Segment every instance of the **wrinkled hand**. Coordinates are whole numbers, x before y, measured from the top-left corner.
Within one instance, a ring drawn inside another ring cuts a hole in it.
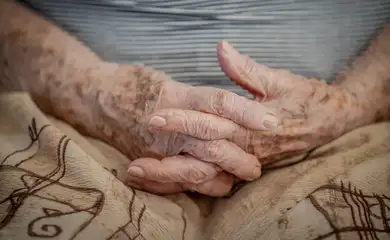
[[[233,177],[229,173],[246,180],[254,180],[260,176],[260,164],[254,156],[247,153],[243,150],[247,140],[248,129],[266,129],[277,124],[275,114],[265,108],[260,104],[224,90],[208,87],[194,87],[174,81],[166,74],[144,66],[107,64],[100,71],[106,75],[101,81],[92,86],[91,104],[86,105],[92,108],[92,124],[86,127],[89,133],[115,146],[132,159],[142,158],[135,161],[151,167],[147,174],[171,184],[164,192],[177,192],[185,188],[194,189],[193,185],[199,186],[195,190],[210,195],[220,195],[229,191],[233,181]],[[174,109],[185,112],[184,117],[192,136],[157,128],[165,125],[165,120],[154,113],[162,109]],[[142,168],[132,168],[128,170],[133,176],[142,177],[144,173]],[[202,113],[208,113],[214,121],[201,123],[197,125],[192,123],[202,121]],[[216,192],[209,192],[209,185],[222,185]],[[209,184],[205,183],[213,179]]]
[[[309,79],[284,70],[272,69],[255,62],[247,56],[242,55],[235,50],[226,42],[220,42],[218,46],[218,54],[220,65],[225,74],[238,85],[252,93],[259,102],[276,113],[281,122],[277,128],[270,130],[248,130],[247,135],[248,140],[244,146],[244,150],[256,156],[262,164],[267,164],[283,158],[301,154],[315,147],[326,143],[346,132],[353,126],[355,117],[359,114],[357,108],[358,103],[356,98],[347,91],[338,86],[327,85],[325,82],[314,79]],[[208,132],[219,132],[219,127],[214,116],[206,113],[199,115],[190,122],[191,117],[188,112],[179,109],[159,110],[154,114],[165,119],[167,123],[159,129],[182,133],[204,139],[196,130],[203,126],[208,126]],[[140,160],[131,164],[141,166],[150,175],[144,176],[142,181],[132,179],[149,191],[160,192],[166,188],[166,182],[174,181],[174,178],[166,179],[170,175],[162,172],[155,174],[157,164],[147,163]],[[177,175],[181,171],[191,171],[192,164],[184,165],[177,169]],[[231,131],[238,137],[242,132]],[[219,188],[215,185],[210,188]],[[159,176],[165,176],[164,180]]]
[[[219,58],[221,67],[224,72],[228,76],[240,86],[246,89],[254,95],[259,102],[276,112],[281,121],[278,127],[270,131],[260,131],[254,130],[250,131],[250,139],[247,151],[255,155],[264,165],[283,158],[297,155],[324,144],[338,137],[348,131],[356,125],[355,121],[361,113],[358,107],[359,103],[358,99],[345,89],[336,85],[329,85],[320,80],[307,78],[297,75],[285,70],[273,69],[257,63],[247,56],[242,55],[226,43],[221,43]]]

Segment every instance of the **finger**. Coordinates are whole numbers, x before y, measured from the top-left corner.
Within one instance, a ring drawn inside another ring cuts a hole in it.
[[[206,182],[205,182],[198,184],[184,184],[184,186],[183,187],[188,189],[188,190],[215,197],[220,197],[224,196],[229,193],[233,186],[235,177],[225,172],[220,172],[216,177]]]
[[[297,75],[285,70],[273,69],[257,63],[248,56],[241,54],[236,50],[226,41],[220,41],[218,44],[217,51],[219,63],[222,69],[227,76],[237,84],[250,92],[260,99],[266,99],[268,100],[279,96],[283,93],[295,87],[297,83],[304,79],[302,76]]]
[[[135,188],[161,195],[178,193],[186,191],[191,191],[214,197],[220,197],[226,195],[232,188],[234,181],[234,177],[231,175],[224,172],[221,172],[214,178],[206,182],[199,184],[168,183],[162,183],[158,182],[130,176],[127,179],[127,184]]]
[[[247,153],[239,147],[233,143],[229,141],[225,140],[216,140],[210,141],[197,140],[187,142],[183,147],[183,151],[191,155],[200,160],[207,162],[213,163],[217,165],[226,171],[242,179],[249,181],[259,178],[261,174],[261,167],[260,163],[256,157],[252,155]]]
[[[260,103],[228,91],[211,87],[193,87],[186,90],[185,100],[183,108],[209,113],[231,120],[244,127],[253,129],[264,130],[272,129],[278,125],[278,120],[274,111],[269,109]]]
[[[161,160],[150,158],[142,158],[132,161],[128,170],[129,175],[136,177],[140,177],[144,179],[165,183],[179,182],[182,183],[191,183],[198,184],[209,180],[215,177],[222,169],[214,164],[198,160],[189,155],[177,155],[179,156],[167,157]]]
[[[237,124],[227,119],[219,117],[215,115],[191,110],[173,109],[161,109],[152,114],[149,118],[149,122],[152,131],[154,128],[159,129],[181,133],[180,136],[185,136],[185,140],[181,142],[190,142],[195,139],[210,140],[226,139],[234,143],[242,149],[246,149],[247,145],[249,130],[240,126]]]
[[[171,183],[163,183],[150,180],[136,177],[129,175],[128,174],[126,181],[127,185],[128,185],[135,188],[156,194],[164,195],[165,194],[171,194],[183,192],[186,190],[183,186],[178,183],[173,182]]]
[[[205,140],[228,139],[232,139],[232,136],[238,134],[243,135],[247,135],[247,130],[232,121],[215,115],[192,110],[174,109],[163,109],[157,111],[150,116],[149,125],[158,128],[168,131],[178,132],[184,134],[197,138]]]

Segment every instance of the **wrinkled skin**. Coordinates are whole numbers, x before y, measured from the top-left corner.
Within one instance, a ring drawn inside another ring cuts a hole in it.
[[[248,57],[240,54],[226,45],[232,55],[237,64],[220,54],[220,60],[223,71],[239,85],[253,93],[257,100],[277,112],[281,120],[279,127],[270,131],[250,131],[250,139],[247,151],[255,156],[264,164],[270,163],[276,160],[302,153],[320,145],[324,144],[346,132],[350,123],[355,119],[354,113],[359,110],[359,102],[351,93],[341,87],[327,84],[323,81],[303,77],[284,70],[271,69],[257,63]]]
[[[260,164],[254,156],[243,151],[247,143],[248,129],[264,129],[278,125],[275,113],[267,110],[263,105],[223,90],[209,87],[192,87],[175,81],[165,74],[150,67],[107,63],[76,39],[53,24],[14,1],[0,1],[0,91],[27,91],[41,110],[69,123],[84,134],[96,137],[119,149],[131,159],[150,157],[147,163],[163,163],[163,167],[183,169],[176,176],[175,181],[185,185],[189,182],[195,184],[214,179],[214,184],[231,183],[234,178],[229,173],[246,180],[252,180],[261,176]],[[232,139],[209,130],[217,127],[205,125],[196,129],[203,139],[160,129],[155,131],[149,130],[148,121],[161,126],[161,118],[148,119],[148,115],[164,108],[172,108],[191,111],[192,115],[188,122],[199,120],[202,112],[212,114],[222,129],[236,129],[242,133],[236,135],[243,139]],[[210,194],[223,194],[224,188]],[[187,171],[190,165],[199,171]],[[136,174],[138,169],[130,169],[129,173]],[[199,188],[199,192],[208,192]]]
[[[84,122],[72,122],[75,126],[88,134],[103,140],[116,147],[132,159],[140,158],[147,165],[161,164],[160,169],[170,169],[168,173],[160,176],[160,180],[172,181],[171,176],[174,176],[175,184],[171,193],[174,189],[191,188],[196,185],[199,192],[211,195],[224,195],[231,189],[221,187],[214,192],[210,192],[210,186],[231,186],[235,176],[250,181],[259,177],[261,173],[261,164],[254,156],[244,151],[246,147],[250,129],[264,129],[277,126],[277,120],[274,113],[268,110],[261,104],[224,90],[208,87],[194,87],[174,81],[169,76],[152,68],[143,66],[110,64],[104,63],[96,74],[102,81],[93,81],[89,88],[84,87],[86,103],[80,106],[93,106],[93,108],[85,111],[86,119],[91,119]],[[191,136],[184,134],[157,128],[163,123],[159,117],[149,118],[150,115],[162,109],[178,109],[188,112],[191,116],[187,119],[190,124],[195,121],[202,121],[201,116],[207,113],[214,118],[214,122],[207,122],[200,128],[193,129],[196,133]],[[133,168],[128,171],[134,176],[141,176],[140,169]],[[228,138],[232,131],[239,133],[236,138]],[[70,122],[78,117],[70,118]],[[219,129],[226,129],[222,133]]]
[[[243,150],[256,156],[262,164],[268,164],[286,157],[294,156],[305,152],[315,147],[326,143],[338,137],[356,125],[355,120],[359,110],[359,102],[354,96],[344,89],[338,86],[328,85],[324,82],[314,79],[309,79],[284,70],[274,69],[258,64],[248,57],[240,54],[226,42],[220,42],[218,46],[218,56],[221,67],[225,74],[238,85],[250,91],[258,102],[275,112],[281,121],[278,127],[271,130],[247,130],[247,140]],[[130,184],[155,193],[167,193],[186,190],[197,191],[197,185],[190,188],[180,183],[181,188],[174,186],[176,175],[185,175],[180,172],[191,172],[192,166],[188,165],[188,169],[178,169],[174,172],[166,168],[160,167],[161,163],[140,159],[133,162],[130,166],[137,166],[142,168],[146,174],[142,178],[129,174],[129,180]],[[229,129],[224,129],[217,125],[213,116],[205,113],[196,120],[189,122],[190,113],[179,109],[164,109],[152,115],[165,118],[167,122],[166,126],[161,126],[160,129],[183,133],[200,138],[207,138],[198,135],[197,128],[206,125],[214,128],[207,131],[233,139],[246,131],[235,130],[228,133]],[[211,192],[215,189],[223,187],[229,190],[232,185],[216,186],[209,186]],[[192,169],[195,173],[200,169]],[[221,171],[219,168],[214,171]],[[171,168],[175,167],[172,163]]]

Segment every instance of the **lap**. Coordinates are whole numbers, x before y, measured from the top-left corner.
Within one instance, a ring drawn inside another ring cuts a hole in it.
[[[119,152],[106,144],[83,136],[66,124],[45,116],[25,94],[7,94],[0,97],[0,236],[9,239],[47,238],[60,239],[231,239],[313,239],[339,236],[343,239],[355,239],[366,234],[384,239],[389,236],[390,200],[390,161],[390,123],[383,123],[359,129],[313,152],[302,161],[294,164],[289,160],[278,165],[270,166],[262,178],[242,187],[230,197],[218,199],[184,194],[162,197],[129,188],[123,184],[129,160]]]

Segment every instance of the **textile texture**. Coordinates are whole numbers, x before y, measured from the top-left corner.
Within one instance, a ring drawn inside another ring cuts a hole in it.
[[[104,143],[81,135],[67,124],[44,115],[25,93],[0,94],[0,239],[159,239],[191,240],[204,239],[243,240],[304,239],[390,239],[390,122],[371,125],[355,130],[324,146],[298,158],[288,160],[267,168],[259,180],[243,185],[229,197],[216,199],[192,194],[179,194],[163,197],[132,189],[123,184],[129,160],[121,153]]]
[[[301,75],[332,81],[337,73],[361,52],[382,26],[390,21],[390,0],[334,0],[330,1],[286,0],[164,0],[71,0],[64,1],[54,0],[19,0],[80,40],[106,61],[125,63],[142,63],[167,73],[176,80],[192,85],[204,85],[222,88],[243,95],[248,95],[246,91],[238,87],[226,77],[219,67],[216,50],[217,42],[224,39],[230,42],[236,49],[257,61],[270,67],[285,69]]]

